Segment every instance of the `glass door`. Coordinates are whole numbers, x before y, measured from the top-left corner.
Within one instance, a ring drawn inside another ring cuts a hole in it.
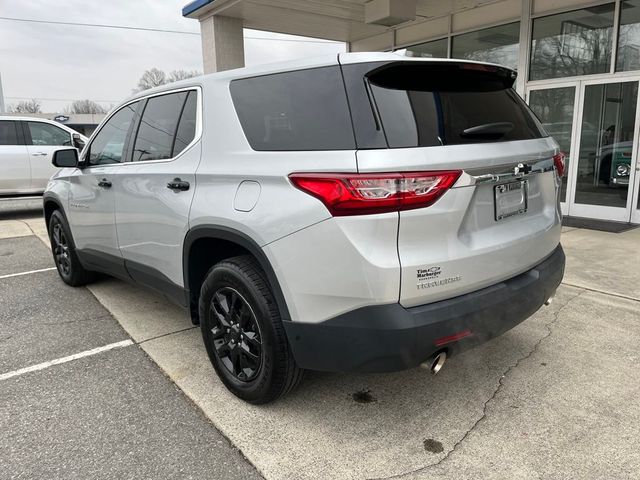
[[[632,210],[631,219],[631,223],[640,224],[640,161],[636,158],[636,164],[635,169],[631,171],[631,183],[634,187],[632,198],[632,202],[631,206]]]
[[[545,129],[558,143],[566,156],[567,167],[562,181],[561,194],[561,203],[563,215],[568,215],[567,191],[571,189],[572,179],[568,174],[569,168],[573,160],[572,149],[572,141],[576,134],[576,110],[578,89],[576,83],[556,85],[552,87],[530,88],[527,96],[528,104],[541,121]]]
[[[633,181],[637,175],[632,175],[635,169],[637,153],[637,119],[638,81],[629,81],[608,83],[600,82],[581,82],[579,133],[576,139],[573,167],[569,169],[569,174],[574,180],[568,193],[569,199],[569,214],[573,216],[630,222],[632,214],[631,209],[633,199],[636,195]]]

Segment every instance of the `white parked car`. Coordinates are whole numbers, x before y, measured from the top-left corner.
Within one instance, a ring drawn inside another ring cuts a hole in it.
[[[257,404],[272,401],[296,386],[304,370],[386,372],[424,365],[437,372],[447,357],[498,336],[527,318],[552,297],[563,276],[564,254],[560,245],[561,215],[558,198],[564,164],[559,148],[512,88],[516,72],[496,65],[451,60],[407,59],[386,53],[350,54],[221,72],[142,92],[114,110],[98,128],[79,157],[76,149],[60,149],[52,159],[61,170],[50,182],[44,197],[44,210],[56,266],[63,281],[76,287],[88,283],[97,271],[151,287],[190,310],[194,323],[200,323],[208,354],[221,380],[236,396]]]
[[[46,119],[30,117],[0,116],[0,196],[10,195],[43,194],[50,177],[58,170],[51,162],[53,152],[63,146],[72,146],[81,150],[87,140],[85,136],[63,125]]]

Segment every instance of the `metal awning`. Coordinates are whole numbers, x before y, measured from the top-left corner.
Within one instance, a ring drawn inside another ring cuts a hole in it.
[[[182,13],[184,17],[200,19],[215,15],[242,19],[245,28],[313,37],[344,42],[351,42],[390,31],[388,23],[384,25],[365,22],[365,4],[375,2],[408,2],[414,11],[414,20],[405,21],[397,25],[403,27],[484,5],[501,1],[499,0],[194,0],[183,8]]]

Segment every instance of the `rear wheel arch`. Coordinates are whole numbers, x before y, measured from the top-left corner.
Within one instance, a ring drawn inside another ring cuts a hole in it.
[[[189,294],[192,321],[197,322],[198,316],[198,300],[200,289],[208,271],[212,266],[221,261],[235,256],[248,254],[255,258],[265,275],[282,319],[289,320],[290,314],[281,288],[272,266],[266,255],[257,243],[247,235],[235,229],[219,226],[196,226],[189,231],[185,238],[183,249],[183,263],[184,285]]]

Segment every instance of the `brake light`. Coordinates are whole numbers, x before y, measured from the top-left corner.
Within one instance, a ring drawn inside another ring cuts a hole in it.
[[[454,184],[462,172],[456,169],[455,171],[441,171],[394,173],[366,174],[312,173],[294,173],[288,176],[295,187],[321,200],[333,216],[363,215],[421,208],[431,206]]]
[[[565,172],[566,164],[566,156],[564,152],[561,152],[553,156],[553,159],[556,170],[559,177],[563,177]]]
[[[495,66],[491,65],[480,64],[468,63],[461,63],[459,66],[460,69],[467,70],[471,70],[487,72],[495,72],[499,69]]]

